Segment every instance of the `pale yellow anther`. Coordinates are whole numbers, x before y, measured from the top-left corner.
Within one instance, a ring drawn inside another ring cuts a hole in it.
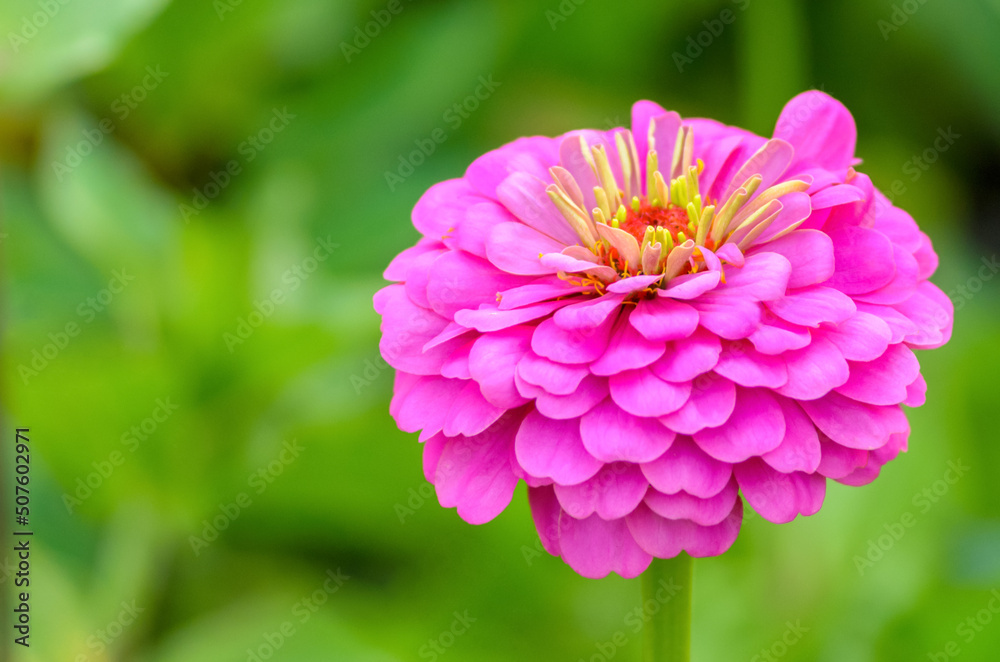
[[[612,218],[611,205],[607,195],[604,189],[600,187],[594,187],[595,196],[598,207],[603,213],[606,219]]]
[[[658,175],[658,158],[656,150],[650,149],[647,155],[646,184],[646,194],[647,200],[653,201],[658,195],[658,188],[656,182],[656,175]]]
[[[632,158],[621,132],[615,133],[615,142],[617,149],[622,170],[624,194],[625,199],[630,199],[632,196]]]
[[[654,174],[654,181],[660,206],[665,207],[667,206],[671,199],[669,188],[662,174],[658,170]]]
[[[624,223],[627,218],[627,210],[624,205],[619,205],[615,215],[615,219],[620,223]]]
[[[696,243],[699,245],[705,245],[706,240],[714,218],[715,210],[715,205],[710,205],[705,207],[699,219],[697,226]]]
[[[681,171],[683,164],[684,146],[686,131],[685,127],[681,126],[678,130],[671,162],[670,177],[673,181]]]
[[[602,188],[605,190],[610,208],[616,208],[620,203],[620,193],[612,170],[609,163],[606,151],[603,145],[597,145],[591,149],[595,165],[595,173]]]

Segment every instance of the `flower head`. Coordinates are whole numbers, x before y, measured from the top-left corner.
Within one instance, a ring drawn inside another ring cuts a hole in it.
[[[488,522],[506,507],[519,480],[527,482],[533,517],[544,546],[584,576],[639,575],[654,557],[719,555],[732,546],[741,525],[744,499],[763,517],[778,524],[820,511],[828,478],[850,485],[867,484],[906,447],[910,427],[900,405],[920,406],[927,388],[913,350],[941,346],[950,336],[954,308],[928,279],[938,263],[930,241],[908,214],[892,205],[854,165],[855,125],[849,111],[829,96],[813,90],[788,103],[770,140],[705,118],[688,120],[645,100],[633,106],[632,130],[575,131],[557,138],[525,137],[478,158],[462,177],[435,185],[417,202],[412,219],[423,238],[392,261],[384,276],[395,283],[375,294],[375,309],[383,316],[381,354],[397,371],[391,411],[401,430],[421,433],[426,478],[435,484],[440,503],[473,524]]]

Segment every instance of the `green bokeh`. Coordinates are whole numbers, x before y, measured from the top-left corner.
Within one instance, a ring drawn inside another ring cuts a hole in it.
[[[632,101],[646,97],[688,115],[710,116],[768,135],[784,102],[803,89],[818,87],[843,100],[857,117],[862,167],[880,188],[903,187],[896,199],[933,239],[942,261],[935,280],[957,302],[957,325],[951,345],[920,357],[930,387],[928,405],[912,412],[911,448],[870,487],[830,486],[822,513],[778,528],[751,516],[730,553],[696,563],[694,654],[696,660],[752,660],[763,648],[786,660],[924,660],[954,640],[966,662],[998,660],[1000,615],[979,630],[958,627],[986,607],[1000,583],[1000,446],[995,424],[1000,345],[997,281],[978,276],[997,251],[1000,154],[1000,4],[990,0],[819,3],[791,0],[409,2],[326,0],[5,0],[0,7],[0,152],[2,179],[4,468],[15,425],[32,428],[33,647],[13,652],[15,661],[239,662],[282,637],[273,660],[431,660],[430,640],[450,643],[441,660],[601,660],[617,631],[629,641],[612,659],[639,660],[634,611],[641,607],[637,580],[585,580],[539,548],[521,485],[509,509],[489,525],[472,527],[438,505],[422,475],[418,440],[397,430],[387,411],[393,380],[377,355],[378,321],[370,300],[391,257],[417,239],[408,212],[428,185],[460,174],[475,156],[522,135],[627,125]],[[438,128],[448,138],[398,183],[385,175]],[[870,568],[856,562],[908,512],[916,521]],[[932,146],[940,128],[962,136],[924,172],[909,161]],[[500,86],[466,118],[448,112],[491,76]],[[933,504],[919,496],[960,460],[970,469]],[[210,520],[243,501],[238,516],[206,546],[191,544]],[[231,338],[261,310],[263,320],[242,343]],[[475,619],[459,637],[448,635],[458,612]],[[13,580],[5,563],[0,579],[7,600]],[[12,472],[3,470],[5,518]],[[70,323],[78,334],[53,348]],[[278,289],[281,303],[263,303]]]

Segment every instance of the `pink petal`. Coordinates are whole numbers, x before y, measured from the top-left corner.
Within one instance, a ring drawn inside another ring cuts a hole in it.
[[[560,484],[568,485],[580,483],[596,474],[604,464],[588,454],[581,441],[578,420],[561,421],[549,419],[536,411],[532,411],[525,418],[516,434],[515,449],[517,461],[526,472],[532,476],[550,478]]]
[[[561,328],[568,331],[586,330],[596,328],[605,322],[615,313],[620,310],[622,303],[625,299],[625,295],[606,295],[594,298],[585,299],[572,303],[555,316],[555,322]]]
[[[900,246],[893,246],[893,260],[896,267],[894,278],[885,286],[877,290],[865,294],[855,295],[857,300],[869,303],[892,304],[903,302],[911,296],[917,287],[919,280],[918,276],[919,268],[917,261],[912,255],[906,252]]]
[[[497,189],[497,197],[505,207],[526,225],[565,245],[572,245],[579,242],[578,236],[546,193],[546,188],[551,182],[551,176],[543,179],[521,172],[515,172],[505,179]]]
[[[721,281],[721,273],[717,271],[706,271],[699,273],[680,276],[673,279],[665,289],[658,290],[657,295],[663,297],[680,300],[692,300],[717,287]]]
[[[443,240],[450,248],[467,252],[482,258],[487,258],[486,245],[491,232],[496,225],[507,222],[515,222],[516,218],[501,205],[493,201],[488,201],[470,206],[459,224],[453,227]]]
[[[644,162],[646,154],[650,148],[649,140],[650,124],[654,118],[669,114],[659,104],[646,100],[640,100],[633,104],[631,112],[631,128],[640,162]],[[680,117],[675,113],[671,113],[676,116],[676,126],[680,127]],[[673,130],[676,137],[677,128]]]
[[[791,292],[779,300],[766,302],[768,309],[783,320],[794,324],[816,328],[823,323],[839,324],[853,316],[857,309],[852,299],[838,290],[822,286],[812,286],[807,288]]]
[[[785,362],[782,358],[763,354],[755,350],[749,341],[726,342],[724,348],[714,369],[715,372],[742,386],[749,387],[761,386],[776,388],[785,384],[789,380]]]
[[[613,283],[608,286],[607,290],[612,293],[623,294],[628,294],[643,290],[659,282],[663,278],[662,274],[644,275],[628,277]]]
[[[444,426],[451,404],[469,382],[433,376],[418,377],[405,388],[400,388],[401,376],[407,373],[397,373],[395,391],[390,406],[390,412],[400,429],[406,432],[415,432],[423,429],[425,439],[439,432]]]
[[[495,305],[484,304],[477,310],[461,310],[455,313],[455,320],[459,325],[485,333],[505,329],[551,315],[555,311],[571,303],[564,300],[540,303],[511,310],[501,310]]]
[[[950,337],[954,312],[952,302],[930,282],[924,282],[918,287],[918,291],[903,303],[896,304],[892,307],[918,327],[916,331],[907,335],[904,340],[910,345],[919,349],[933,349],[946,343]]]
[[[698,377],[692,383],[691,395],[686,403],[677,411],[660,418],[661,423],[670,429],[680,434],[693,434],[709,427],[718,427],[727,421],[735,408],[736,388],[732,382],[712,372]]]
[[[449,251],[436,258],[430,267],[427,285],[427,297],[431,307],[442,316],[452,318],[455,312],[462,309],[476,309],[483,303],[494,304],[498,292],[525,284],[528,279],[503,273],[485,260],[460,251]]]
[[[451,229],[458,227],[463,221],[470,207],[489,200],[471,187],[468,181],[461,179],[453,179],[438,183],[432,186],[423,194],[414,207],[412,214],[412,221],[417,230],[427,237],[438,239],[450,233]]]
[[[914,381],[907,387],[907,397],[902,403],[911,407],[918,407],[923,405],[926,401],[927,384],[922,375],[918,375]]]
[[[584,446],[591,455],[603,462],[623,461],[640,463],[649,462],[663,455],[674,441],[675,434],[661,425],[656,419],[645,418],[634,416],[622,410],[609,397],[581,417],[580,422],[580,433]]]
[[[676,301],[664,298],[657,297],[650,299],[640,299],[635,308],[629,316],[629,321],[633,327],[649,340],[664,342],[688,337],[694,332],[698,325],[698,313],[689,305]]]
[[[780,397],[779,402],[785,418],[786,432],[781,444],[773,450],[762,455],[762,459],[774,469],[783,473],[791,473],[797,471],[812,473],[816,471],[821,459],[821,448],[816,428],[811,420],[794,401]]]
[[[860,294],[876,290],[888,284],[894,278],[895,268],[892,258],[893,253],[892,244],[886,236],[876,231],[859,227],[840,227],[829,233],[834,245],[836,271],[827,284],[847,294]]]
[[[626,516],[643,500],[649,484],[636,465],[619,462],[605,465],[595,476],[584,482],[577,485],[567,486],[555,484],[555,492],[562,507],[569,516],[578,519],[584,519],[595,513],[604,520],[612,520]]]
[[[890,306],[860,303],[855,304],[859,312],[863,312],[868,313],[882,320],[890,329],[890,334],[889,344],[895,344],[901,342],[907,336],[913,333],[917,332],[917,326],[908,318]]]
[[[510,503],[517,481],[510,464],[510,449],[519,420],[516,416],[511,418],[474,437],[460,436],[448,440],[444,446],[436,469],[434,482],[440,503],[444,508],[457,507],[460,517],[471,524],[482,524],[495,518]]]
[[[568,283],[555,277],[549,277],[552,279],[512,288],[501,292],[498,308],[502,310],[509,310],[546,301],[560,297],[565,297],[583,292],[589,289],[585,287],[573,287]]]
[[[727,485],[717,494],[708,498],[699,498],[684,492],[673,494],[665,494],[651,489],[645,496],[644,503],[659,516],[673,520],[689,520],[701,526],[710,526],[718,524],[730,515],[738,497],[738,488],[735,480],[731,479]]]
[[[601,579],[613,571],[625,578],[638,577],[648,566],[653,558],[638,546],[632,536],[624,518],[607,521],[595,514],[585,519],[575,519],[564,512],[560,518],[560,546],[563,560],[579,574],[590,579]]]
[[[449,438],[440,433],[433,436],[424,442],[422,454],[422,465],[425,477],[429,483],[433,484],[436,471],[442,453],[446,444],[455,438]]]
[[[735,409],[726,423],[717,428],[711,428],[695,433],[694,438],[701,449],[718,460],[732,463],[741,462],[751,457],[760,455],[774,449],[780,445],[785,433],[785,423],[782,410],[772,395],[764,389],[749,389],[738,387]]]
[[[481,336],[474,342],[469,358],[469,369],[471,377],[478,383],[484,397],[495,406],[507,409],[517,407],[525,403],[526,399],[519,394],[514,383],[514,372],[522,358],[529,352],[532,329],[528,327],[516,327],[509,329]]]
[[[656,491],[666,494],[674,494],[682,491],[700,498],[707,499],[719,493],[728,483],[732,474],[732,465],[717,460],[704,453],[689,437],[678,437],[667,451],[654,461],[642,464],[641,468],[644,474]]]
[[[856,127],[850,112],[840,103],[825,93],[814,90],[799,94],[785,106],[777,122],[773,136],[786,140],[794,147],[797,163],[809,163],[832,170],[840,170],[849,166],[854,155],[856,139]]]
[[[586,366],[568,365],[554,362],[536,355],[532,352],[528,352],[521,360],[517,367],[517,373],[524,381],[540,387],[550,394],[557,395],[569,395],[575,392],[584,378],[590,373]]]
[[[558,139],[533,136],[521,138],[481,156],[470,165],[465,174],[465,178],[476,190],[489,197],[493,197],[501,183],[512,174],[522,172],[543,179],[549,178],[548,169],[558,163]]]
[[[766,244],[774,238],[793,231],[801,226],[812,215],[811,197],[803,192],[794,192],[783,195],[780,199],[782,207],[777,216],[765,230],[752,242],[754,246]],[[765,246],[765,250],[769,250],[769,246]]]
[[[506,222],[494,226],[486,242],[486,251],[489,261],[498,268],[508,273],[522,275],[534,275],[554,273],[556,268],[544,266],[539,259],[539,255],[550,253],[559,253],[566,245],[520,223]]]
[[[720,202],[728,201],[730,196],[750,178],[755,175],[760,175],[763,180],[758,190],[762,192],[778,181],[788,168],[794,157],[795,151],[792,145],[782,139],[773,139],[768,141],[744,163],[733,177],[727,189],[719,198]]]
[[[776,389],[777,393],[797,400],[814,400],[827,394],[833,389],[843,385],[849,379],[849,367],[842,354],[832,342],[823,338],[817,338],[806,348],[785,353],[782,357],[787,365],[788,382]]]
[[[705,296],[693,302],[693,307],[698,311],[700,324],[713,333],[725,339],[736,340],[748,337],[757,329],[761,318],[761,306],[754,301],[745,299],[741,296],[716,297],[709,299]]]
[[[540,487],[529,487],[528,492],[529,503],[533,520],[544,548],[551,554],[556,556],[560,555],[559,536],[559,517],[561,513],[561,509],[552,486],[544,486]]]
[[[743,494],[750,506],[763,517],[769,521],[780,524],[791,522],[799,515],[810,516],[820,511],[825,494],[826,482],[823,476],[799,472],[787,474],[776,471],[759,459],[755,458],[735,466],[734,472]]]
[[[721,555],[731,547],[737,537],[742,521],[742,500],[738,500],[729,516],[720,523],[709,527],[702,527],[688,520],[674,520],[663,518],[656,514],[647,506],[641,505],[626,518],[629,530],[640,547],[659,558],[671,558],[683,551],[694,557],[704,557]]]
[[[782,255],[791,263],[791,272],[786,286],[793,289],[824,282],[834,274],[835,268],[833,243],[827,234],[816,230],[804,230],[800,229],[767,244],[764,250]]]
[[[492,425],[506,411],[489,403],[483,396],[477,382],[470,380],[466,380],[463,387],[450,403],[443,427],[444,434],[450,437],[458,435],[471,436],[478,435]]]
[[[882,355],[887,348],[892,335],[888,324],[880,318],[869,313],[859,310],[854,316],[842,322],[833,330],[823,330],[823,337],[835,344],[845,358],[850,361],[871,361]]]
[[[553,318],[546,319],[536,328],[532,338],[532,350],[538,355],[560,363],[575,364],[589,363],[599,358],[607,349],[614,320],[614,316],[608,318],[596,328],[569,331],[558,326]]]
[[[866,450],[849,448],[841,445],[820,434],[821,452],[821,461],[817,471],[821,475],[835,480],[839,480],[851,474],[857,469],[866,465],[869,460],[870,453]]]
[[[792,268],[790,261],[782,255],[775,252],[759,252],[752,255],[747,255],[742,268],[730,267],[726,269],[726,282],[712,295],[725,296],[737,296],[754,301],[769,301],[780,298],[785,294]]]
[[[448,359],[442,364],[441,375],[448,378],[467,380],[472,379],[471,371],[469,366],[471,353],[475,340],[468,340],[460,348],[456,349]]]
[[[601,357],[590,365],[590,369],[593,374],[605,376],[610,376],[626,370],[646,367],[659,359],[664,353],[666,346],[663,342],[656,342],[648,340],[622,319],[613,331],[607,350]]]
[[[691,388],[690,383],[676,384],[663,381],[647,368],[627,371],[613,376],[609,379],[611,397],[624,410],[637,416],[646,417],[662,416],[677,410],[687,401]]]
[[[434,312],[416,305],[406,296],[404,285],[391,285],[383,290],[385,303],[381,324],[382,335],[379,345],[381,355],[394,368],[413,374],[438,374],[442,365],[452,351],[463,343],[455,339],[424,352],[422,347],[447,326],[448,321]]]
[[[913,352],[903,344],[890,346],[882,356],[870,362],[851,362],[850,367],[850,377],[845,384],[836,389],[838,393],[858,401],[874,405],[893,405],[901,403],[907,399],[907,388],[920,374],[919,362]]]
[[[549,418],[561,420],[581,417],[609,395],[608,379],[594,376],[587,376],[581,383],[575,392],[566,396],[552,395],[545,392],[539,393],[536,397],[536,405],[539,411]]]
[[[404,250],[393,259],[383,273],[383,278],[390,281],[406,281],[408,273],[417,264],[417,260],[428,253],[440,254],[445,247],[438,241],[421,238],[417,244]],[[381,315],[383,310],[377,310]]]
[[[665,356],[652,365],[651,370],[659,377],[664,380],[678,383],[688,381],[710,370],[717,364],[722,348],[718,337],[704,330],[697,330],[688,338],[676,341],[667,350]]]
[[[835,392],[831,392],[819,400],[799,402],[801,406],[820,430],[828,436],[832,441],[849,448],[868,450],[879,448],[885,443],[891,433],[901,431],[897,416],[902,416],[898,407],[882,407],[861,403]]]
[[[583,273],[593,276],[604,282],[614,282],[618,277],[617,272],[611,267],[600,265],[592,261],[578,258],[563,252],[549,252],[541,255],[539,259],[542,266],[554,271],[576,274]]]
[[[819,209],[827,209],[838,205],[854,203],[865,200],[865,193],[856,187],[845,184],[839,184],[830,186],[811,195],[811,205],[814,210]]]

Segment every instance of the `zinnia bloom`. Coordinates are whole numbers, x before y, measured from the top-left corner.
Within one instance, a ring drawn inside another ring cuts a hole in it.
[[[392,261],[384,276],[393,283],[375,294],[375,308],[382,316],[381,353],[397,371],[391,412],[402,431],[421,433],[425,477],[435,485],[440,503],[474,525],[492,520],[508,505],[518,480],[527,482],[531,510],[544,547],[585,577],[638,576],[655,557],[720,555],[732,545],[742,523],[744,498],[762,517],[779,524],[820,511],[828,478],[849,485],[866,485],[906,447],[910,427],[900,405],[921,406],[927,390],[913,350],[938,347],[949,339],[954,307],[928,279],[938,263],[930,241],[907,213],[893,206],[855,166],[855,122],[842,103],[814,90],[794,98],[783,110],[771,140],[709,119],[687,119],[645,100],[632,107],[632,130],[574,131],[560,137],[524,137],[478,158],[462,177],[434,185],[421,197],[411,219],[423,238]]]

